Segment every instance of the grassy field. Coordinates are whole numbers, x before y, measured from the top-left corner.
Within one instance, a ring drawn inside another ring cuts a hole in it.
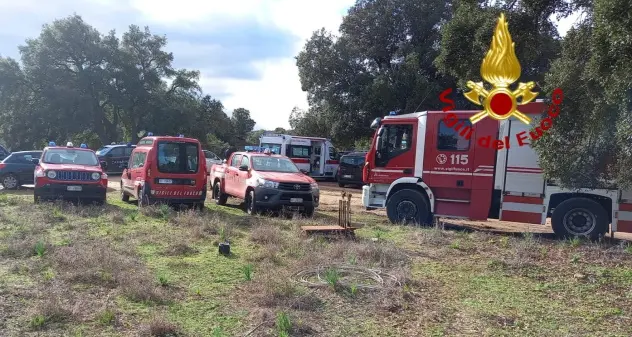
[[[32,197],[0,194],[0,336],[225,336],[255,336],[632,336],[632,248],[624,243],[608,241],[592,244],[578,240],[554,241],[547,236],[527,235],[513,236],[435,228],[415,228],[389,225],[383,217],[354,213],[354,221],[364,224],[355,241],[304,237],[300,232],[301,224],[335,222],[335,212],[319,212],[313,220],[249,217],[237,208],[208,205],[204,213],[176,212],[167,207],[151,207],[138,211],[134,205],[119,202],[113,192],[105,207],[79,207],[66,204],[32,204]],[[333,263],[378,269],[383,273],[384,287],[364,290],[365,280],[346,275],[341,266],[323,271],[323,286],[311,287],[293,277],[298,272]],[[232,255],[218,255],[218,242],[229,239]]]

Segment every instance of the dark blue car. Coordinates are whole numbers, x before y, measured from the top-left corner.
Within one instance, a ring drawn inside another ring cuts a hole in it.
[[[36,166],[32,159],[39,159],[43,151],[22,151],[10,153],[0,164],[0,182],[5,189],[16,189],[25,184],[34,184],[34,170]]]

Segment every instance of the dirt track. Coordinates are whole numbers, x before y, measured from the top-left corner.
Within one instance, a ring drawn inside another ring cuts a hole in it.
[[[338,208],[338,200],[342,191],[346,191],[352,194],[351,205],[352,203],[352,212],[357,214],[368,213],[384,216],[386,215],[384,210],[375,210],[369,211],[365,210],[361,203],[361,188],[353,187],[340,188],[336,182],[319,182],[321,192],[320,209],[326,211],[336,211]],[[454,219],[446,220],[447,223],[479,230],[513,233],[520,232],[545,233],[552,233],[549,219],[546,226],[508,222],[492,219],[485,221],[473,221]],[[117,191],[120,189],[120,176],[110,176],[109,185],[109,189]],[[632,240],[632,234],[615,233],[615,238],[628,240]]]

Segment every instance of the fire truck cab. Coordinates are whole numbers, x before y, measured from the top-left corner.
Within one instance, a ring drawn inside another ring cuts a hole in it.
[[[615,188],[570,190],[545,180],[535,151],[530,145],[533,127],[512,118],[502,121],[486,118],[473,125],[469,119],[476,111],[428,111],[377,118],[372,125],[376,130],[363,172],[363,181],[369,184],[363,187],[362,202],[366,208],[385,208],[392,223],[431,223],[435,217],[483,220],[494,218],[506,221],[544,225],[550,216],[554,232],[561,237],[584,236],[595,238],[606,233],[611,223],[611,232],[632,232],[632,191],[623,191]],[[521,106],[521,111],[536,120],[530,124],[540,125],[537,119],[547,107],[541,101]]]
[[[273,153],[283,155],[288,157],[296,164],[299,169],[304,170],[313,178],[329,178],[334,179],[337,175],[339,164],[339,157],[338,153],[331,142],[325,138],[295,136],[282,134],[268,133],[264,133],[260,138],[260,147],[270,149]]]

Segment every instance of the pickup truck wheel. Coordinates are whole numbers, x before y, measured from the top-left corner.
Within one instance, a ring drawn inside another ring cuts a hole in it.
[[[258,210],[256,203],[255,195],[253,190],[251,190],[247,195],[245,199],[245,203],[246,212],[251,215],[257,214]]]
[[[310,218],[314,216],[314,214],[315,210],[313,206],[306,206],[303,213],[305,217],[306,217]]]
[[[387,215],[391,222],[397,224],[417,224],[421,225],[429,223],[428,219],[430,218],[430,208],[426,199],[420,192],[412,189],[402,189],[402,190],[395,192],[388,200],[386,205]]]
[[[221,192],[221,184],[219,181],[214,184],[212,195],[214,200],[217,205],[225,205],[227,201],[228,196],[225,194]]]
[[[125,192],[123,187],[123,183],[121,181],[120,185],[120,189],[121,199],[123,202],[128,202],[130,197]]]
[[[608,231],[609,220],[607,211],[601,205],[595,201],[587,198],[573,198],[562,202],[554,210],[551,218],[552,222],[552,228],[557,237],[561,238],[582,237],[586,237],[592,240],[596,240]]]

